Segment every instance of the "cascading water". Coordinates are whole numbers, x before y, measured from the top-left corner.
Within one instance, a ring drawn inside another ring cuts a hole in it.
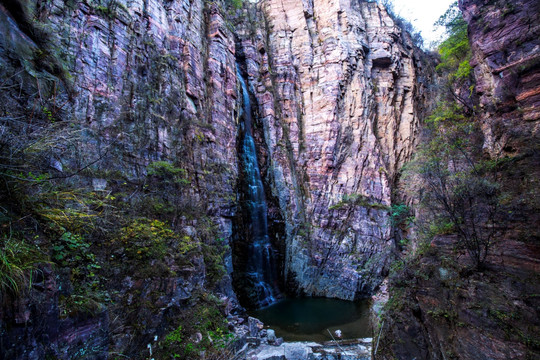
[[[242,160],[246,189],[244,208],[249,222],[249,230],[250,238],[248,252],[246,279],[251,288],[247,290],[258,307],[263,307],[274,303],[280,296],[277,279],[277,270],[275,260],[275,251],[271,244],[268,233],[267,208],[263,185],[258,164],[255,144],[252,133],[252,114],[249,93],[244,79],[237,65],[237,75],[242,91],[242,110],[241,117],[243,121]]]

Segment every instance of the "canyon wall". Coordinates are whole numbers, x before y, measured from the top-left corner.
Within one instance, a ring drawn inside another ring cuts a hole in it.
[[[104,358],[111,351],[139,357],[154,337],[179,326],[178,316],[207,291],[236,302],[228,274],[221,278],[223,265],[231,272],[230,254],[227,250],[236,204],[237,152],[235,43],[221,4],[196,1],[127,0],[113,1],[2,1],[0,8],[0,37],[2,161],[11,161],[22,181],[16,196],[2,188],[2,226],[37,243],[44,252],[56,258],[54,267],[46,265],[29,293],[14,297],[2,294],[0,353],[9,358],[81,357]],[[170,248],[163,252],[151,238],[138,243],[145,230],[169,243]],[[36,186],[23,179],[30,172],[48,179]],[[177,246],[186,239],[198,246],[186,255]],[[136,231],[121,241],[123,233]],[[65,215],[51,217],[51,211]],[[83,226],[74,224],[83,218]]]
[[[456,245],[457,235],[438,235],[415,260],[405,266],[392,282],[391,295],[386,307],[391,314],[379,327],[380,345],[375,359],[447,359],[452,358],[475,359],[533,359],[539,356],[540,344],[535,339],[540,330],[539,303],[536,294],[539,290],[540,250],[538,181],[540,173],[539,129],[540,73],[540,2],[532,1],[461,0],[459,4],[467,23],[472,55],[470,63],[474,72],[475,81],[473,119],[480,124],[483,137],[483,157],[494,163],[502,195],[500,205],[501,215],[496,224],[498,232],[492,242],[486,268],[481,271],[472,271]]]
[[[251,16],[258,24],[250,26],[239,24],[237,28],[252,90],[258,102],[262,141],[266,148],[265,175],[277,208],[285,222],[285,275],[287,285],[304,294],[351,299],[366,296],[382,281],[394,246],[388,211],[393,202],[392,188],[397,184],[399,168],[410,158],[417,140],[422,97],[426,95],[428,77],[421,51],[413,43],[409,35],[400,28],[381,6],[375,3],[348,1],[262,1],[258,13]]]
[[[110,352],[140,357],[147,345],[180,325],[190,326],[187,315],[195,305],[218,302],[223,315],[238,306],[231,282],[234,253],[233,232],[238,216],[238,117],[240,105],[235,62],[239,60],[256,107],[255,135],[268,202],[273,241],[280,248],[285,289],[291,293],[352,299],[370,295],[384,278],[395,245],[388,210],[398,200],[393,190],[399,182],[399,169],[413,154],[430,76],[422,53],[382,7],[374,3],[340,0],[266,0],[236,8],[229,3],[194,0],[165,0],[2,1],[0,7],[0,47],[2,160],[10,163],[2,171],[2,226],[51,255],[53,264],[43,264],[33,287],[19,296],[2,296],[0,351],[11,358],[76,357],[105,358]]]

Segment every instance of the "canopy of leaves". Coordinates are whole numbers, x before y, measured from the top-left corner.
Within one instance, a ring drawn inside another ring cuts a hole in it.
[[[467,30],[467,25],[459,9],[456,0],[449,8],[438,20],[434,25],[444,27],[448,36],[438,47],[439,54],[441,55],[441,63],[437,66],[437,70],[456,72],[452,75],[462,78],[468,77],[471,69],[469,64],[470,52],[470,47]]]

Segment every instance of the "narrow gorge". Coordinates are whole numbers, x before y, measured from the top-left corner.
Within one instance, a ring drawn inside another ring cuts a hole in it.
[[[427,50],[410,24],[392,11],[392,1],[331,0],[0,0],[0,359],[205,359],[209,360],[452,359],[533,359],[540,356],[540,259],[539,208],[540,4],[533,0],[459,0],[438,21],[448,32],[435,50]],[[269,325],[278,316],[290,329]],[[317,336],[302,338],[317,326]]]

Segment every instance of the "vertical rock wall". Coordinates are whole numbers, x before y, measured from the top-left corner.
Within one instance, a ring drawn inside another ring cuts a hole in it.
[[[491,0],[464,0],[459,3],[465,19],[468,23],[469,37],[472,49],[472,64],[476,81],[475,90],[479,99],[477,106],[477,117],[482,127],[485,151],[492,159],[507,161],[508,165],[502,167],[501,185],[508,199],[504,205],[508,208],[507,231],[499,247],[509,249],[513,257],[528,252],[538,253],[537,245],[540,238],[540,231],[536,225],[540,219],[540,197],[537,190],[539,185],[540,169],[540,3],[536,1],[522,0],[510,2]]]
[[[530,295],[539,292],[538,272],[540,268],[540,236],[538,225],[540,218],[540,197],[537,192],[540,175],[539,126],[540,82],[540,2],[534,1],[460,0],[459,5],[468,24],[468,33],[471,46],[471,65],[474,70],[474,120],[481,124],[484,142],[485,157],[493,162],[502,195],[499,205],[502,216],[497,225],[499,230],[490,245],[486,269],[472,272],[463,270],[470,266],[455,251],[456,237],[441,236],[434,238],[431,249],[438,249],[432,253],[426,252],[396,279],[391,304],[392,315],[384,321],[377,359],[446,359],[450,358],[471,359],[531,359],[540,357],[538,343],[530,340],[539,330],[540,322],[538,316],[539,301]]]
[[[465,19],[469,25],[469,37],[473,52],[472,64],[476,81],[476,91],[479,97],[479,107],[486,139],[484,148],[493,156],[514,155],[525,152],[531,143],[531,138],[538,139],[539,133],[538,121],[540,117],[540,82],[538,72],[540,61],[540,47],[538,15],[540,8],[538,1],[523,0],[510,2],[502,1],[493,1],[464,0],[459,2]]]
[[[226,14],[224,3],[199,0],[144,0],[0,1],[0,69],[2,78],[18,83],[2,91],[2,134],[16,126],[3,118],[25,119],[31,125],[35,113],[53,130],[69,123],[69,148],[51,148],[49,162],[58,176],[68,176],[70,186],[95,187],[97,191],[128,191],[121,206],[132,207],[134,197],[153,191],[145,187],[148,163],[165,160],[184,170],[189,183],[176,200],[186,211],[171,221],[182,235],[198,239],[213,236],[230,241],[237,203],[237,105],[236,57],[242,58],[258,108],[256,131],[270,206],[268,218],[283,221],[284,239],[273,239],[282,247],[286,283],[300,293],[349,299],[367,295],[381,282],[394,244],[387,211],[391,205],[400,167],[410,158],[415,145],[425,89],[420,52],[379,4],[346,0],[263,0]],[[82,349],[98,357],[110,350],[136,354],[174,319],[173,314],[209,283],[207,265],[200,254],[187,266],[170,265],[176,271],[169,277],[135,278],[97,247],[91,249],[110,262],[110,278],[104,278],[116,301],[97,316],[60,318],[58,302],[63,284],[69,284],[69,275],[46,271],[38,299],[49,298],[38,307],[28,297],[12,312],[2,312],[2,325],[13,324],[19,330],[1,334],[15,357],[39,358],[54,347],[54,356],[74,357]],[[234,300],[228,276],[213,290]],[[33,8],[32,21],[23,17],[17,3]],[[47,312],[51,333],[40,320],[40,314]],[[37,37],[35,23],[41,27],[46,41]],[[226,256],[228,274],[232,272],[230,259]],[[153,204],[142,210],[151,213]],[[80,347],[83,342],[96,349]]]
[[[267,0],[260,3],[258,23],[265,25],[263,30],[259,27],[239,29],[253,91],[259,102],[259,111],[268,153],[268,170],[266,176],[286,222],[286,276],[289,284],[296,284],[300,291],[312,295],[352,299],[367,294],[375,288],[382,279],[393,243],[388,214],[392,201],[392,188],[397,182],[398,170],[411,155],[417,139],[419,120],[418,100],[426,89],[419,79],[422,65],[419,50],[415,48],[408,34],[401,30],[383,8],[375,3],[348,1],[307,1]]]
[[[237,154],[236,145],[236,86],[234,37],[225,20],[222,3],[197,0],[162,1],[158,0],[70,1],[1,1],[0,6],[0,52],[1,84],[17,83],[2,89],[2,137],[23,123],[39,125],[59,139],[50,150],[53,176],[68,179],[61,184],[90,191],[92,184],[99,184],[95,191],[109,193],[122,200],[115,207],[130,208],[137,198],[147,199],[140,217],[158,218],[161,214],[144,194],[156,190],[143,185],[147,180],[147,165],[155,161],[166,161],[185,171],[187,185],[181,195],[166,194],[183,213],[170,221],[178,233],[202,242],[223,238],[225,245],[230,239],[236,204]],[[138,356],[155,335],[162,335],[166,327],[178,327],[174,316],[198,293],[213,290],[235,302],[235,296],[228,276],[214,289],[208,278],[210,264],[204,262],[201,254],[191,259],[188,265],[168,263],[171,275],[163,277],[136,274],[145,264],[127,274],[125,265],[102,251],[116,233],[103,229],[102,238],[94,239],[89,252],[99,260],[105,255],[103,270],[98,273],[102,285],[111,295],[111,300],[98,309],[99,315],[61,313],[58,303],[60,298],[69,298],[73,292],[69,268],[47,270],[29,295],[10,305],[8,297],[3,297],[0,312],[1,339],[0,352],[10,358],[79,357],[102,358],[110,351]],[[232,272],[230,257],[225,260],[228,273]],[[109,228],[118,225],[105,223]],[[48,123],[39,123],[43,117]]]

